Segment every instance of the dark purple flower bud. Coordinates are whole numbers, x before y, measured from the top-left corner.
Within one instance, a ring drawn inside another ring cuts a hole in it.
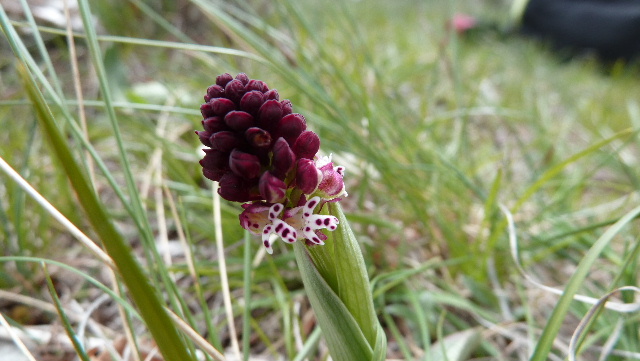
[[[236,79],[229,82],[225,87],[225,96],[234,102],[239,103],[240,100],[245,93],[245,87],[241,80]]]
[[[236,131],[242,132],[254,125],[254,120],[253,116],[246,112],[242,111],[232,111],[228,112],[224,118],[225,123],[231,128]]]
[[[245,86],[246,91],[259,91],[263,93],[269,90],[267,84],[263,81],[251,79]]]
[[[285,139],[290,145],[294,144],[296,140],[305,129],[306,131],[306,122],[305,118],[300,114],[295,113],[284,116],[281,120],[278,131],[278,135],[285,138]]]
[[[245,111],[253,115],[257,115],[260,108],[265,100],[263,93],[259,91],[250,91],[245,93],[240,102],[240,108]]]
[[[220,187],[218,190],[219,195],[225,200],[237,202],[246,202],[260,199],[260,195],[257,191],[257,188],[253,182],[249,182],[232,173],[226,173],[219,181]]]
[[[311,159],[315,156],[319,149],[320,145],[320,140],[318,136],[314,132],[306,130],[302,132],[293,145],[292,149],[294,153],[298,159],[303,158]]]
[[[255,148],[260,148],[264,149],[270,147],[272,140],[270,133],[262,129],[256,127],[248,128],[245,134],[245,138],[250,145]]]
[[[195,131],[195,132],[199,137],[200,140],[202,144],[208,147],[212,147],[212,145],[210,141],[210,138],[212,134],[212,132],[206,131]]]
[[[280,102],[273,100],[268,100],[263,104],[259,110],[258,117],[258,123],[261,128],[268,130],[274,129],[278,126],[279,122],[282,117],[282,108]]]
[[[209,117],[205,119],[202,120],[202,124],[206,132],[207,131],[213,133],[224,130],[228,129],[222,117],[216,116],[212,117]]]
[[[245,73],[239,73],[236,77],[235,79],[239,80],[245,85],[249,82],[249,78],[248,77]]]
[[[223,175],[229,171],[228,160],[228,153],[224,153],[216,150],[208,149],[204,149],[205,153],[204,158],[200,160],[200,164],[203,168],[203,173],[206,177],[215,181],[218,181]]]
[[[225,115],[229,111],[235,110],[235,104],[231,100],[224,98],[213,98],[208,103],[201,105],[201,111],[204,118],[215,116],[221,116]]]
[[[219,85],[216,84],[211,86],[207,89],[207,93],[204,98],[205,102],[208,102],[210,99],[215,98],[222,97],[224,94],[224,88]]]
[[[218,85],[224,88],[228,82],[229,82],[234,79],[233,78],[229,73],[225,73],[216,77],[216,85]]]
[[[213,105],[210,103],[212,102],[208,102],[203,104],[200,106],[201,113],[203,117],[204,118],[208,118],[214,116],[215,116],[215,114],[213,110]]]
[[[229,165],[232,171],[237,175],[243,178],[247,179],[251,179],[256,178],[260,175],[261,171],[261,165],[259,159],[256,155],[251,154],[240,151],[241,150],[234,149],[231,153],[229,159]]]
[[[316,167],[315,162],[309,159],[303,158],[298,160],[297,164],[296,177],[296,187],[300,189],[304,194],[310,194],[316,191],[319,185],[322,180],[322,172]]]
[[[285,199],[286,193],[287,185],[280,179],[269,172],[265,172],[260,178],[259,183],[259,189],[261,197],[269,203],[281,202]]]
[[[228,171],[224,170],[212,170],[207,168],[203,168],[202,171],[203,175],[208,179],[212,180],[213,181],[219,181],[224,175],[228,173]]]
[[[233,149],[244,145],[244,140],[240,139],[234,132],[228,131],[222,131],[220,132],[214,133],[210,140],[213,149],[223,152],[227,153],[232,151]]]
[[[281,114],[284,116],[292,113],[293,109],[292,109],[293,107],[291,101],[287,99],[286,99],[281,102],[282,110],[283,113]]]
[[[266,100],[279,100],[279,95],[276,89],[272,89],[264,93],[265,99]]]
[[[284,138],[280,137],[275,143],[273,147],[273,157],[272,161],[273,169],[274,174],[282,179],[286,178],[286,174],[293,168],[294,163],[296,159],[295,155]]]

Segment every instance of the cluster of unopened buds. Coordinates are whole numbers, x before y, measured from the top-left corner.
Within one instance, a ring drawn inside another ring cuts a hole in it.
[[[290,100],[280,101],[278,91],[269,88],[265,82],[248,78],[246,74],[240,73],[234,78],[226,72],[216,78],[216,83],[208,88],[201,107],[203,131],[195,131],[206,148],[204,158],[200,161],[204,176],[219,183],[218,193],[223,199],[243,203],[244,210],[240,215],[240,225],[253,233],[261,235],[263,243],[269,253],[273,253],[272,244],[279,236],[286,244],[304,239],[308,245],[323,245],[327,237],[321,229],[336,230],[339,221],[335,216],[317,214],[324,203],[338,200],[347,196],[343,180],[344,168],[333,165],[330,156],[318,157],[320,140],[316,133],[308,130],[304,116],[293,112]]]

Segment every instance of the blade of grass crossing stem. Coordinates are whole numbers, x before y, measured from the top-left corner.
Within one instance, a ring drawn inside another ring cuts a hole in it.
[[[640,214],[640,207],[637,207],[629,212],[607,230],[594,244],[589,250],[582,260],[565,288],[563,293],[550,316],[548,321],[538,342],[530,361],[540,361],[547,360],[554,340],[563,324],[564,320],[574,296],[578,291],[587,276],[589,271],[596,261],[603,250],[620,230]]]
[[[78,0],[80,14],[83,22],[83,26],[86,34],[86,41],[89,48],[89,53],[98,78],[101,94],[103,98],[108,117],[112,127],[121,165],[128,191],[129,201],[132,206],[133,216],[138,219],[141,224],[140,230],[147,245],[149,245],[153,242],[153,238],[145,211],[136,186],[129,161],[127,156],[112,100],[111,93],[101,51],[99,46],[89,5],[86,0]],[[162,268],[160,275],[166,275],[166,270],[162,267],[163,263],[159,255],[155,251],[152,258],[150,253],[156,247],[143,247],[147,257],[149,260],[154,259],[158,261],[150,266]]]
[[[248,361],[250,353],[251,319],[251,296],[252,260],[251,247],[252,239],[248,231],[245,230],[244,235],[244,258],[243,267],[244,275],[243,279],[244,285],[244,302],[243,323],[242,342],[243,360]]]
[[[43,261],[41,265],[45,273],[45,276],[49,292],[53,300],[56,309],[64,327],[67,334],[77,354],[82,361],[90,361],[89,356],[87,355],[85,350],[72,327],[70,321],[67,316],[64,310],[52,280],[45,263]]]
[[[336,361],[367,361],[372,360],[373,351],[362,332],[358,324],[342,301],[322,277],[314,265],[306,250],[306,246],[300,242],[295,242],[294,250],[306,292],[330,351],[332,358]]]
[[[223,301],[229,329],[229,337],[231,341],[231,346],[232,350],[236,355],[237,359],[242,359],[241,355],[235,327],[233,308],[230,292],[226,262],[222,228],[221,207],[220,197],[218,193],[219,184],[216,181],[212,189],[212,200],[214,231],[220,278]]]
[[[202,311],[204,320],[206,327],[206,333],[208,336],[208,341],[217,349],[222,349],[220,338],[218,335],[218,331],[213,323],[213,317],[207,302],[199,276],[199,272],[194,263],[193,265],[194,277],[194,283],[196,295]],[[189,232],[189,227],[184,227],[185,236],[189,249],[189,253],[193,254],[195,252],[194,243]],[[184,209],[183,203],[181,198],[179,198],[180,207],[179,207],[181,223],[184,224],[188,224],[188,219]],[[193,257],[190,262],[194,262]]]
[[[55,155],[59,160],[73,187],[89,221],[98,235],[108,253],[115,263],[124,282],[165,359],[169,361],[180,361],[189,360],[193,357],[187,353],[185,344],[164,309],[161,301],[141,267],[135,259],[131,250],[116,229],[107,213],[97,197],[77,163],[64,137],[58,128],[44,98],[23,66],[17,67],[25,83],[25,87],[34,106],[42,130],[42,134],[46,136]]]

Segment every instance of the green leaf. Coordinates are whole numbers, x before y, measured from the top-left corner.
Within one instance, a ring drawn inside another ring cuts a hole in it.
[[[373,298],[365,263],[359,246],[339,203],[329,203],[329,211],[339,219],[340,225],[337,230],[331,233],[328,241],[334,249],[334,261],[338,283],[338,294],[361,327],[365,336],[372,346],[376,343],[378,322],[373,304]]]
[[[294,248],[296,257],[306,291],[315,314],[330,351],[332,358],[337,361],[367,361],[372,360],[373,352],[356,321],[342,301],[335,293],[319,273],[306,250],[306,246],[300,242],[296,242]]]
[[[340,314],[327,318],[326,323],[337,322],[355,321],[358,335],[363,337],[370,354],[362,360],[384,360],[386,355],[386,337],[378,321],[374,307],[371,287],[369,281],[364,260],[359,246],[339,203],[328,203],[322,213],[330,213],[338,218],[340,223],[338,229],[329,233],[325,246],[318,246],[307,248],[301,245],[296,245],[296,258],[303,273],[302,264],[311,268],[320,281],[312,286],[310,283],[311,279],[303,274],[303,281],[310,298],[312,292],[318,292],[312,287],[325,287],[319,295],[340,303],[340,310],[345,309],[349,317]],[[334,349],[331,345],[328,338],[338,336],[339,343],[351,340],[353,336],[348,333],[340,335],[326,329],[335,325],[325,325],[319,321],[320,325],[327,340],[333,358],[337,360]],[[319,312],[330,312],[326,308],[326,301],[318,301],[316,306],[312,300],[311,302],[317,317]],[[346,330],[344,326],[336,326]],[[312,271],[304,269],[307,273]],[[303,254],[298,254],[306,250]]]

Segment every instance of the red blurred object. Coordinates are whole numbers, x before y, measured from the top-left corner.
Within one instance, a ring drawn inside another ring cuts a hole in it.
[[[449,24],[451,28],[455,30],[457,34],[462,34],[473,28],[477,26],[477,21],[475,17],[465,14],[455,14],[451,20]]]

